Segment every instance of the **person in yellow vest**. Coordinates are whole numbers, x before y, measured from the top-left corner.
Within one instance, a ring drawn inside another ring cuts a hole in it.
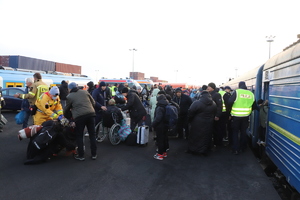
[[[49,86],[42,81],[42,77],[40,73],[36,73],[33,75],[34,81],[34,82],[29,89],[29,90],[28,94],[20,94],[18,93],[14,95],[15,98],[28,99],[30,106],[33,106],[38,98],[40,97],[40,95],[44,93],[49,91]]]
[[[59,95],[59,87],[55,86],[51,88],[49,92],[46,92],[40,96],[40,98],[36,101],[35,105],[37,106],[37,110],[35,115],[34,116],[34,125],[40,125],[44,122],[50,120],[56,120],[56,119],[60,120],[64,117],[63,115],[63,111],[62,106],[60,102]]]
[[[119,85],[117,84],[119,83],[115,83],[114,86],[113,86],[109,89],[111,89],[111,95],[113,98],[116,94],[116,90],[117,91]]]
[[[222,113],[220,117],[219,124],[219,129],[221,137],[222,140],[223,138],[223,141],[228,141],[227,132],[227,126],[229,118],[230,113],[228,111],[228,101],[231,95],[230,93],[226,91],[228,89],[231,90],[231,89],[228,85],[224,88],[219,88],[224,90],[220,90],[219,93],[221,94],[222,100]]]
[[[257,106],[255,100],[254,94],[250,91],[248,90],[244,81],[240,81],[242,82],[239,82],[239,89],[236,90],[229,99],[229,103],[228,101],[232,123],[232,137],[233,141],[232,149],[234,154],[238,156],[239,152],[244,151],[247,147],[247,135],[246,133],[248,126],[249,117],[253,110],[257,109]],[[240,138],[239,136],[240,133]]]

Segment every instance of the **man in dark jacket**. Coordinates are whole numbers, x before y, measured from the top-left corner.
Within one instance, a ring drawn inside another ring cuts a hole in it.
[[[131,121],[131,129],[133,132],[137,124],[140,125],[141,125],[143,118],[145,121],[145,117],[147,114],[146,110],[141,101],[137,93],[137,91],[133,90],[129,90],[126,87],[122,89],[122,96],[123,94],[126,98],[127,96],[127,101],[126,105],[121,108],[122,111],[127,110],[129,110]]]
[[[97,157],[96,135],[95,132],[95,109],[94,111],[95,102],[91,95],[85,90],[78,89],[76,83],[71,82],[68,87],[70,89],[70,93],[67,97],[67,103],[64,112],[67,118],[66,113],[71,112],[76,125],[75,130],[76,137],[78,149],[78,154],[74,158],[81,161],[85,160],[84,156],[84,152],[83,145],[84,147],[83,139],[83,135],[84,129],[86,126],[89,134],[92,158],[94,161]]]
[[[109,101],[106,90],[106,85],[104,81],[100,82],[99,87],[93,91],[92,96],[95,101],[96,105],[95,104],[96,117],[95,124],[98,124],[102,119],[102,112],[107,110],[106,106],[107,104],[108,99]]]
[[[123,116],[120,109],[117,107],[114,99],[110,99],[108,103],[107,109],[104,113],[103,118],[103,126],[108,127],[110,128],[115,122],[117,123],[121,123],[121,121],[123,118]],[[115,120],[114,118],[115,116]]]
[[[64,80],[61,83],[60,87],[59,85],[59,91],[60,91],[59,95],[61,104],[63,109],[65,108],[66,104],[66,100],[67,100],[66,98],[69,93],[68,87],[68,83]]]
[[[213,101],[215,102],[217,106],[217,110],[216,114],[214,118],[214,128],[213,135],[214,145],[218,146],[222,146],[223,144],[222,140],[223,138],[222,134],[219,130],[219,120],[222,114],[222,99],[221,95],[217,92],[216,91],[216,85],[213,83],[209,83],[207,89],[211,96]]]
[[[161,94],[157,96],[157,104],[155,109],[154,120],[152,124],[152,127],[155,129],[157,138],[156,139],[158,147],[158,151],[154,156],[154,158],[159,160],[163,160],[163,158],[167,157],[167,155],[166,151],[169,147],[168,138],[167,131],[168,133],[168,128],[165,121],[166,107],[167,106],[169,102],[167,100],[165,95]]]
[[[189,110],[191,103],[192,105],[192,99],[188,96],[184,94],[182,94],[182,92],[181,88],[177,88],[175,91],[175,95],[173,99],[173,101],[179,105],[180,109],[180,111],[178,117],[177,130],[178,134],[178,138],[183,138],[183,128],[185,131],[185,135],[186,139],[187,139],[189,135],[188,120],[188,108]]]

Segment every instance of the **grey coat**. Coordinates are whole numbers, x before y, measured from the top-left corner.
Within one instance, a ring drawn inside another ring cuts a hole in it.
[[[64,114],[70,111],[71,109],[72,116],[75,121],[79,120],[81,117],[90,116],[95,116],[95,112],[94,105],[95,107],[95,102],[91,95],[87,91],[78,89],[79,88],[73,88],[70,92],[70,93],[67,97],[67,101],[66,106],[64,110]]]

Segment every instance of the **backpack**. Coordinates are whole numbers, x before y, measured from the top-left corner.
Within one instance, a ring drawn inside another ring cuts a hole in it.
[[[173,105],[169,103],[166,107],[165,120],[167,126],[169,130],[175,129],[176,126],[178,121],[178,112],[177,108]]]

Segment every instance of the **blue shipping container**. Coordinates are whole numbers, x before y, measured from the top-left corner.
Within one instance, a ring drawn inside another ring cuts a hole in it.
[[[27,69],[43,71],[55,71],[55,62],[38,59],[21,56],[10,56],[9,59],[9,66],[13,68]]]

